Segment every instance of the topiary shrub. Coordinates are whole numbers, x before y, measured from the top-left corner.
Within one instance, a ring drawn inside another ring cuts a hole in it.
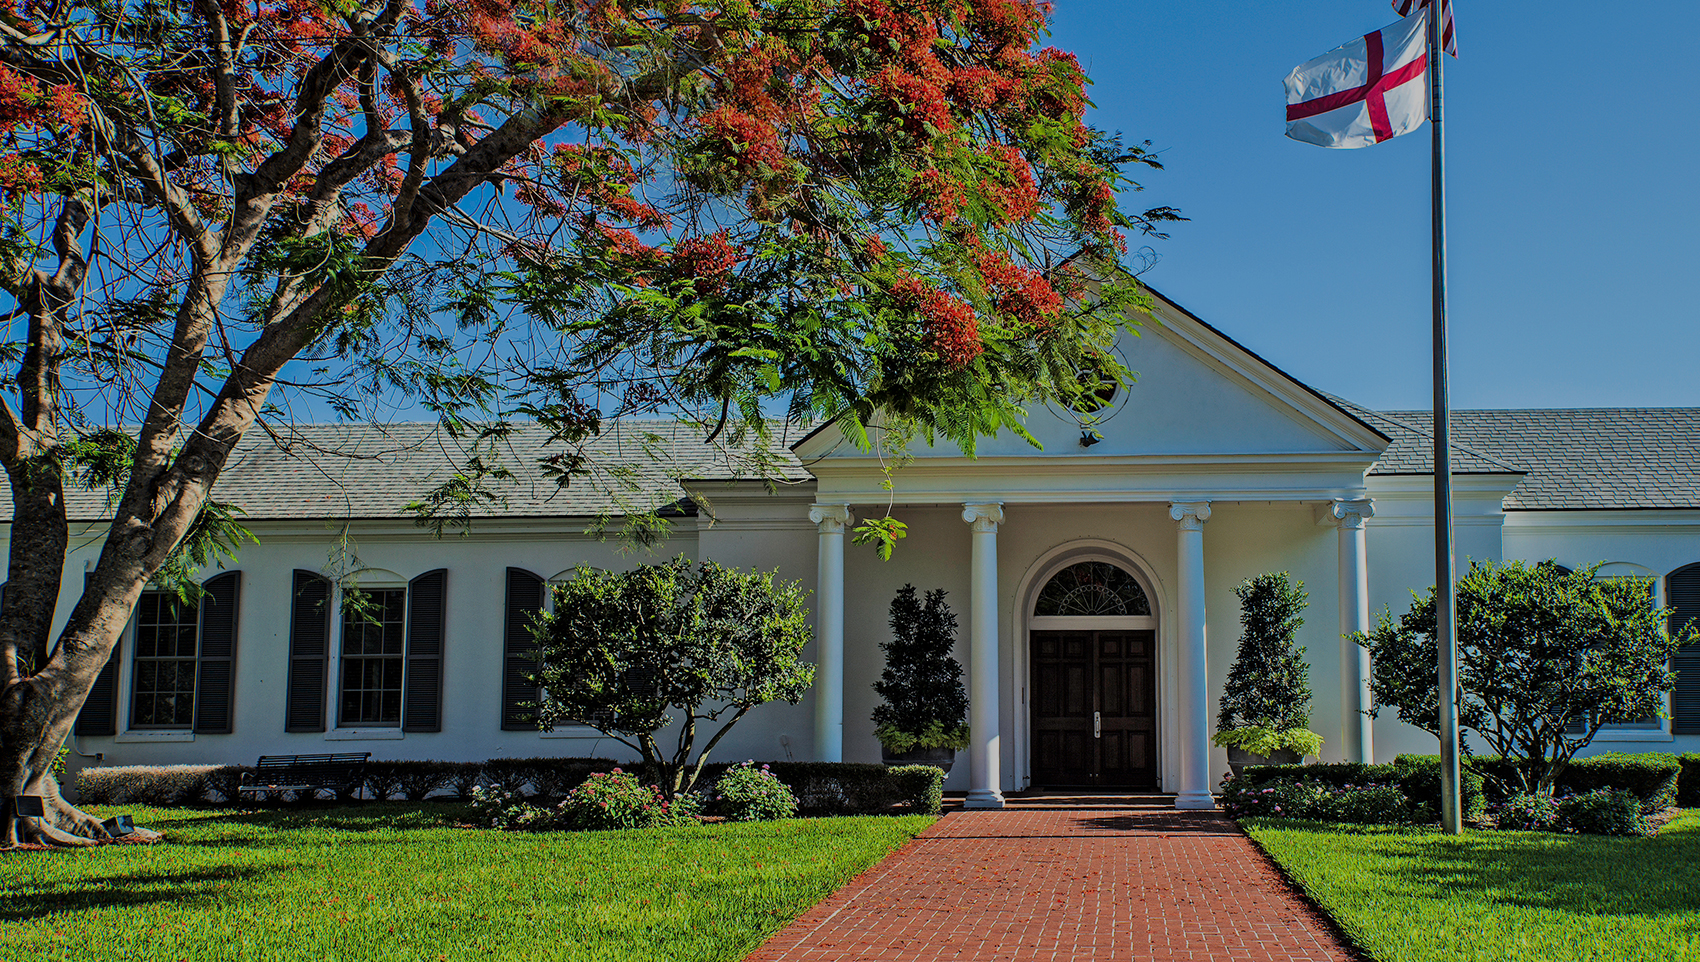
[[[941,768],[929,765],[893,766],[887,771],[897,784],[911,812],[915,814],[938,815],[942,810],[943,785],[945,774]]]
[[[792,817],[797,812],[797,799],[790,789],[765,765],[758,768],[752,761],[730,767],[715,783],[711,796],[710,812],[722,815],[731,821],[761,821]]]
[[[657,787],[644,785],[633,775],[615,767],[611,772],[594,774],[566,794],[558,807],[561,824],[568,828],[591,830],[641,829],[680,823],[686,813],[676,813]]]
[[[918,600],[913,584],[901,587],[889,607],[891,639],[880,644],[887,661],[881,679],[872,686],[885,701],[874,709],[875,735],[887,752],[896,755],[923,749],[962,749],[968,745],[967,695],[961,680],[962,667],[953,656],[958,620],[945,601],[946,593],[942,588],[927,592],[924,601]]]
[[[1496,808],[1496,826],[1504,830],[1537,831],[1558,831],[1560,814],[1559,804],[1551,797],[1543,794],[1517,793]]]
[[[1219,708],[1214,744],[1264,756],[1287,750],[1301,757],[1318,753],[1323,738],[1308,730],[1311,693],[1303,647],[1295,643],[1296,632],[1304,623],[1301,616],[1309,601],[1301,582],[1293,585],[1285,572],[1263,574],[1246,580],[1235,590],[1240,600],[1243,631],[1235,660],[1228,673]]]
[[[1642,811],[1641,800],[1632,792],[1621,789],[1602,788],[1558,800],[1559,826],[1563,831],[1572,833],[1627,836],[1645,836],[1650,834],[1650,826]]]

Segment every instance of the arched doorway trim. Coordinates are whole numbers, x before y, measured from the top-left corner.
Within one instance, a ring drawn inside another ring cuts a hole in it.
[[[1172,659],[1165,657],[1172,644],[1170,619],[1164,617],[1170,601],[1154,566],[1132,548],[1109,540],[1081,539],[1058,545],[1041,554],[1024,573],[1013,596],[1014,609],[1008,621],[1012,628],[1013,674],[1013,725],[1004,730],[1013,734],[1011,752],[1005,759],[1017,788],[1027,788],[1031,778],[1031,712],[1028,693],[1031,680],[1031,631],[1038,630],[1087,628],[1156,630],[1157,639],[1157,775],[1164,784],[1170,784],[1163,733],[1173,724],[1172,709],[1167,693],[1174,689],[1169,676]],[[1146,594],[1153,614],[1147,616],[1035,616],[1033,612],[1040,592],[1059,572],[1072,565],[1090,561],[1108,562],[1131,574]]]

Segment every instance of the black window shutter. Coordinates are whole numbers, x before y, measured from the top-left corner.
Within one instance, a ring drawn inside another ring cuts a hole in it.
[[[527,679],[536,671],[535,654],[537,647],[532,631],[533,618],[544,609],[546,584],[543,578],[528,571],[510,567],[507,571],[505,640],[501,729],[506,730],[536,730],[536,724],[521,718],[527,711],[519,706],[523,703],[535,703],[539,689]]]
[[[297,569],[293,577],[285,731],[290,732],[321,732],[325,730],[325,691],[330,652],[331,582],[317,573]]]
[[[409,583],[402,726],[404,731],[427,732],[441,731],[445,619],[446,569],[438,569],[416,577]]]
[[[121,632],[109,658],[99,674],[74,724],[73,733],[77,735],[108,736],[116,734],[118,676],[121,660],[123,636]],[[90,572],[84,572],[85,591],[90,579]]]
[[[1676,687],[1672,695],[1672,730],[1674,734],[1700,734],[1700,642],[1680,649],[1674,657],[1672,667],[1678,672]],[[1672,633],[1680,631],[1691,622],[1700,621],[1700,563],[1689,565],[1670,574],[1666,582],[1666,605],[1671,611],[1669,628]]]
[[[233,732],[233,686],[240,598],[241,572],[233,571],[210,579],[203,586],[203,594],[199,603],[200,622],[195,705],[194,731],[198,733],[220,734]]]

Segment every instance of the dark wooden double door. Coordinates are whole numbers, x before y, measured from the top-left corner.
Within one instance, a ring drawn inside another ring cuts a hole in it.
[[[1034,631],[1031,636],[1032,684],[1032,783],[1036,787],[1156,789],[1155,632],[1142,631]]]

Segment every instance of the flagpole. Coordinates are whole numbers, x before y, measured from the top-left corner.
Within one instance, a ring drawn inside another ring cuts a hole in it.
[[[1430,113],[1432,148],[1431,192],[1432,210],[1433,414],[1434,432],[1433,474],[1435,521],[1437,667],[1441,764],[1441,821],[1443,833],[1455,835],[1462,833],[1462,810],[1460,790],[1460,754],[1457,702],[1457,654],[1454,543],[1450,455],[1450,412],[1448,382],[1446,307],[1446,245],[1444,177],[1445,146],[1442,121],[1444,53],[1441,45],[1442,3],[1432,2],[1428,5],[1427,50],[1430,78]]]

